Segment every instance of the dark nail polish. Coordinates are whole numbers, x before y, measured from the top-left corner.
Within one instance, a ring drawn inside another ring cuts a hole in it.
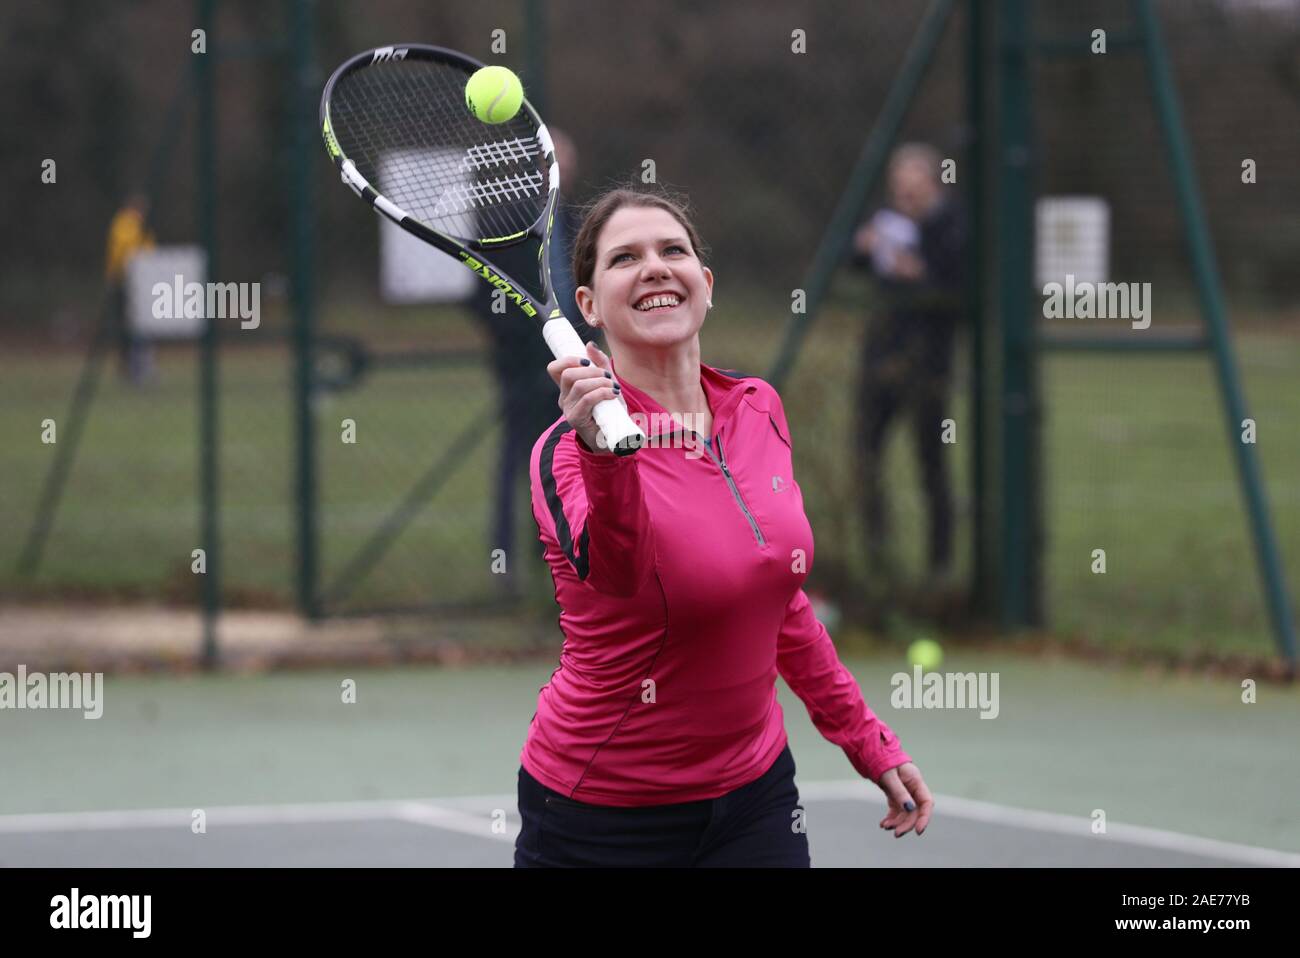
[[[914,811],[916,806],[913,802],[909,801],[904,803],[904,807],[905,811],[910,812]]]
[[[621,386],[616,383],[613,385],[613,389],[617,395],[617,393],[621,393]]]
[[[580,362],[581,366],[587,366],[591,365],[591,361],[587,358],[583,358]]]
[[[612,375],[610,371],[605,371],[604,374],[605,378],[610,379],[612,379]]]

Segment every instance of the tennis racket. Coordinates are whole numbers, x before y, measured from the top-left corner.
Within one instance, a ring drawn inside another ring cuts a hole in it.
[[[319,114],[326,147],[345,184],[377,211],[413,235],[457,259],[495,289],[503,291],[508,304],[534,321],[555,357],[586,356],[584,344],[558,306],[550,278],[549,249],[561,175],[546,126],[526,99],[513,119],[493,126],[476,119],[465,105],[466,82],[483,64],[458,52],[427,45],[403,44],[372,49],[352,57],[336,69],[324,87]],[[607,448],[622,456],[636,452],[646,435],[633,423],[621,401],[614,399],[596,404],[593,414]],[[522,284],[492,263],[492,252],[534,239],[540,241],[539,264],[543,302],[537,301]]]

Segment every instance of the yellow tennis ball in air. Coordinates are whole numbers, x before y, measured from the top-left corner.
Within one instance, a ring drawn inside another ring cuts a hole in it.
[[[498,124],[508,121],[516,115],[523,101],[524,93],[521,82],[514,72],[505,67],[495,65],[481,68],[472,75],[467,83],[465,92],[467,108],[480,120],[490,124]]]
[[[925,671],[937,670],[943,660],[943,651],[938,642],[930,639],[918,639],[909,645],[906,655],[911,664],[920,666]]]

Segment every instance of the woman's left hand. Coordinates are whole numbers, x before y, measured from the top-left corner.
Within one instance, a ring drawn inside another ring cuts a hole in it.
[[[888,813],[880,823],[880,828],[893,829],[897,839],[915,827],[917,836],[923,834],[931,819],[934,803],[916,764],[909,762],[882,773],[877,784],[887,796],[889,809]]]

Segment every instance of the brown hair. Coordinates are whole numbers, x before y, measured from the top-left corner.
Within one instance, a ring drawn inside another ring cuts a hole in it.
[[[571,266],[575,286],[590,286],[595,270],[597,241],[602,229],[615,212],[626,206],[648,207],[661,209],[673,216],[685,229],[695,254],[703,264],[707,250],[690,216],[688,203],[685,198],[662,190],[649,191],[628,187],[621,187],[606,191],[583,209],[582,224],[574,241]]]

